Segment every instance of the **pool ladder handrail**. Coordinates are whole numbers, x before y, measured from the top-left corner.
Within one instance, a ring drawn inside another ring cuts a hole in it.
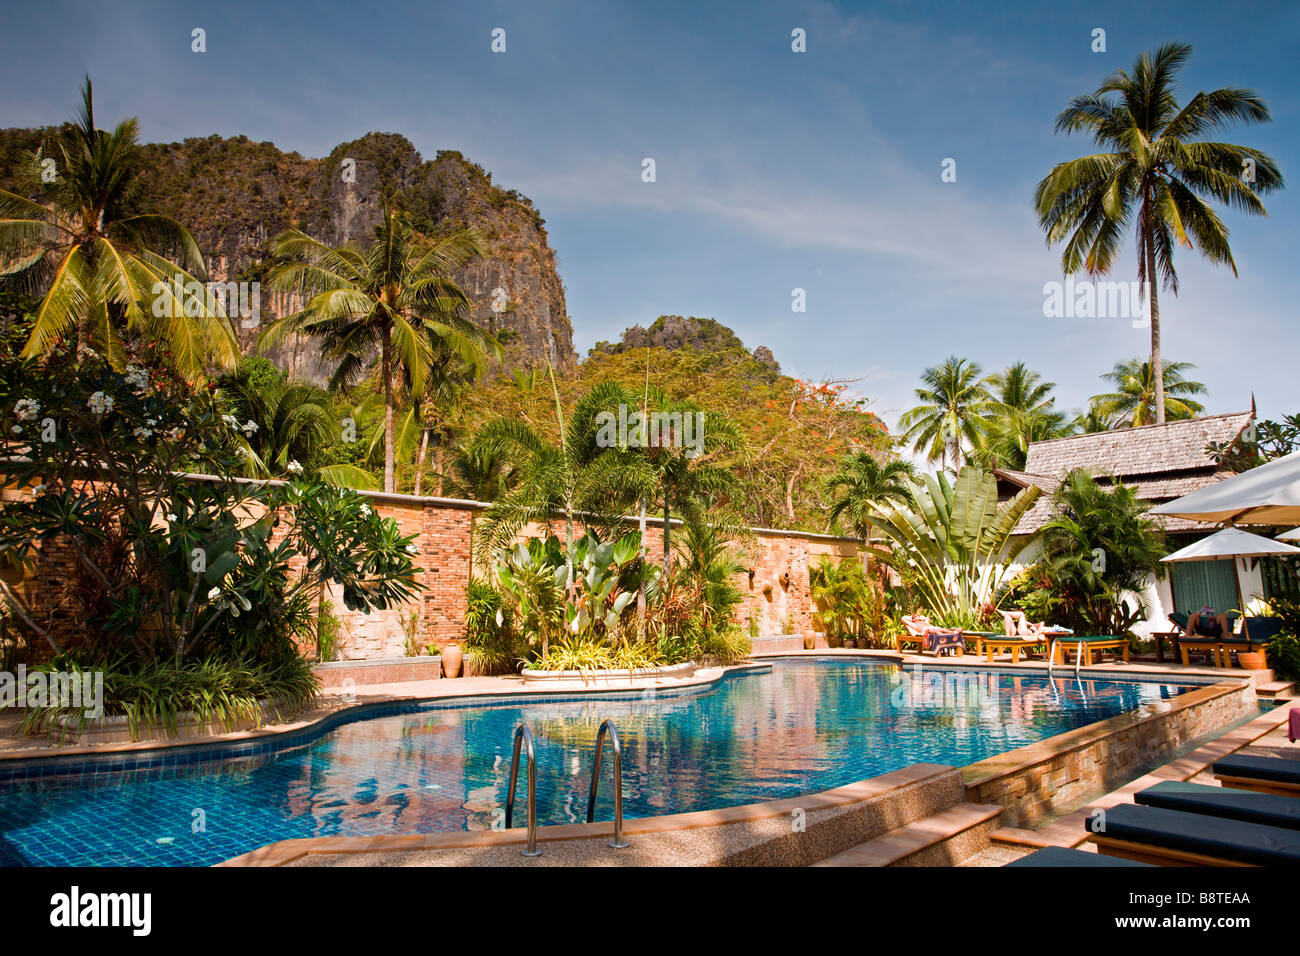
[[[623,838],[622,786],[622,747],[615,727],[611,719],[605,719],[599,726],[595,744],[595,751],[586,820],[589,824],[593,822],[602,762],[604,739],[608,730],[614,761],[613,783],[614,787],[614,827],[613,840],[608,844],[611,848],[620,849],[630,846]]]
[[[1076,654],[1075,675],[1077,680],[1083,655],[1085,644],[1084,640],[1078,640],[1076,647]],[[1048,673],[1050,678],[1056,654],[1056,644],[1060,637],[1052,641],[1049,647],[1048,658]]]
[[[515,729],[505,817],[505,829],[512,828],[514,803],[518,774],[521,744],[526,745],[527,770],[527,805],[526,809],[527,847],[521,854],[526,857],[540,856],[542,851],[537,848],[536,793],[536,763],[534,739],[530,728],[521,722]]]

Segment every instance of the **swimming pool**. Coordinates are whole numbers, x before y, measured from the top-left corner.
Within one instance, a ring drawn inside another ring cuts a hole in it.
[[[525,720],[536,734],[538,819],[541,825],[584,821],[595,733],[602,718],[613,718],[624,746],[624,816],[637,817],[740,805],[825,790],[922,762],[963,765],[1180,694],[1195,685],[1028,676],[1023,673],[927,668],[920,672],[866,659],[776,659],[767,669],[735,673],[708,687],[640,693],[486,698],[399,705],[400,713],[355,720],[318,735],[231,750],[155,756],[156,765],[137,770],[97,766],[0,783],[0,863],[7,865],[208,865],[287,838],[489,829],[503,820],[513,728]],[[596,819],[611,819],[607,768]]]

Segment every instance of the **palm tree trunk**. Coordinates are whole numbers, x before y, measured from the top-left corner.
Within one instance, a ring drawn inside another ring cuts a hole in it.
[[[395,439],[394,432],[394,410],[391,353],[391,339],[389,331],[385,330],[382,341],[381,352],[381,374],[383,379],[385,410],[384,492],[393,493],[395,489],[394,480]]]
[[[423,428],[420,447],[417,455],[415,471],[413,494],[417,496],[421,494],[424,467],[427,455],[429,432],[429,428]]]
[[[669,496],[665,488],[664,515],[663,538],[663,554],[664,586],[667,585],[670,570],[671,558],[670,531],[670,513]]]
[[[322,660],[322,632],[324,624],[324,615],[327,592],[326,582],[321,580],[319,587],[317,606],[316,649],[316,656],[318,660]]]
[[[645,635],[644,630],[647,605],[645,590],[644,572],[647,553],[645,541],[647,522],[647,508],[646,499],[643,494],[640,498],[639,526],[640,540],[639,551],[642,569],[642,578],[638,586],[637,605],[639,638],[643,640]]]
[[[1151,367],[1155,392],[1155,408],[1156,424],[1165,424],[1165,391],[1163,379],[1163,365],[1161,351],[1159,309],[1158,300],[1158,283],[1155,271],[1155,257],[1154,248],[1148,225],[1148,235],[1145,243],[1146,249],[1146,272],[1149,289],[1149,313],[1151,348]]]

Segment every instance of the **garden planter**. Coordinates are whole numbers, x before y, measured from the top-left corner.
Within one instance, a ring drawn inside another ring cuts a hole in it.
[[[856,649],[857,645],[857,640],[854,638],[845,638],[843,642],[843,646],[847,648]]]
[[[1252,670],[1262,670],[1266,668],[1266,654],[1262,651],[1256,652],[1238,652],[1237,657],[1238,662],[1243,669]]]
[[[804,650],[814,650],[816,642],[814,636],[805,636],[802,638]]]
[[[458,678],[461,674],[463,655],[462,649],[459,644],[450,643],[443,646],[441,650],[443,673],[446,678]]]

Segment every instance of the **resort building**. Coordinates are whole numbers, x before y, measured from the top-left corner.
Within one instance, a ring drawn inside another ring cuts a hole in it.
[[[1254,412],[1247,411],[1131,428],[1125,428],[1030,443],[1024,471],[996,469],[1000,498],[1009,498],[1024,487],[1037,486],[1045,493],[1017,526],[1017,534],[1034,534],[1054,517],[1051,494],[1067,473],[1082,467],[1102,481],[1116,478],[1154,506],[1172,500],[1228,477],[1232,472],[1214,461],[1209,450],[1212,444],[1230,445],[1254,420]],[[1207,603],[1221,610],[1238,608],[1265,590],[1260,567],[1251,559],[1179,562],[1162,581],[1152,581],[1140,597],[1148,609],[1147,620],[1134,629],[1142,636],[1167,629],[1167,615],[1172,611],[1193,611]],[[1154,519],[1168,532],[1171,552],[1218,530],[1212,524],[1158,515]],[[1039,546],[1035,541],[1021,553],[1018,565],[1032,564]]]

